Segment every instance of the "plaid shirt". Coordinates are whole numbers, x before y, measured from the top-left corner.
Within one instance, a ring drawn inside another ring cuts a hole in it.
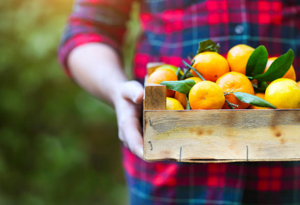
[[[151,62],[163,62],[182,67],[181,60],[186,58],[189,54],[196,52],[199,41],[209,38],[221,44],[220,53],[225,56],[229,49],[238,44],[245,44],[255,47],[265,44],[270,56],[279,56],[291,48],[295,51],[294,66],[299,79],[300,75],[300,0],[294,0],[147,0],[141,1],[141,23],[144,32],[138,43],[134,60],[134,72],[136,79],[142,82],[146,72],[146,63]],[[284,204],[294,205],[300,204],[300,163],[296,162],[227,163],[219,164],[196,164],[165,162],[148,163],[138,158],[127,149],[123,147],[123,163],[130,193],[130,202],[137,205],[186,204]],[[77,46],[91,42],[99,42],[108,44],[120,53],[126,22],[129,16],[132,0],[78,0],[70,17],[59,51],[59,58],[69,74],[66,62],[67,57],[71,50]]]

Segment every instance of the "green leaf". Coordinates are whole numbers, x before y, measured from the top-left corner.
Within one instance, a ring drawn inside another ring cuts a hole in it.
[[[260,46],[256,48],[251,55],[247,63],[246,70],[246,75],[248,76],[252,76],[257,75],[263,73],[268,61],[268,53],[266,48],[264,47],[266,46]]]
[[[187,100],[186,110],[191,110],[190,104],[189,101],[188,95],[186,95],[186,102]]]
[[[234,92],[233,94],[240,100],[245,103],[248,103],[255,106],[262,107],[269,107],[275,109],[277,108],[268,102],[258,97],[247,93],[239,92]]]
[[[259,74],[252,77],[260,81],[271,81],[275,80],[284,76],[287,71],[288,71],[292,64],[294,59],[294,53],[292,49],[289,49],[289,51],[283,55],[279,57],[273,62],[269,68],[264,74]]]
[[[177,91],[184,94],[189,94],[191,88],[196,84],[194,80],[188,79],[190,80],[174,81],[165,81],[161,82],[161,85],[165,85],[167,88],[168,89],[172,90]]]
[[[217,52],[218,54],[220,45],[218,44],[217,44],[210,39],[206,39],[208,40],[201,41],[199,44],[199,47],[197,53],[198,54],[202,52],[208,51]]]
[[[177,78],[177,79],[181,79],[182,75],[181,73],[182,73],[180,68],[179,66],[176,72]]]

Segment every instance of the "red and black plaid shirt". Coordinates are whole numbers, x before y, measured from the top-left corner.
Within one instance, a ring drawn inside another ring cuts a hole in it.
[[[238,44],[245,44],[255,47],[265,44],[270,56],[278,56],[284,53],[291,47],[295,53],[294,67],[299,81],[300,73],[300,0],[294,0],[146,0],[140,0],[142,10],[140,15],[143,33],[138,43],[134,60],[134,72],[136,79],[142,82],[146,72],[146,63],[151,62],[163,62],[182,67],[181,60],[196,52],[199,41],[209,38],[221,44],[220,53],[225,56],[229,49]],[[138,158],[125,148],[123,148],[123,163],[130,193],[130,204],[146,205],[151,204],[157,205],[166,204],[278,204],[300,205],[300,162],[229,163],[225,164],[194,164],[167,162],[148,163]],[[109,45],[120,53],[126,22],[129,17],[132,0],[77,0],[73,12],[70,17],[59,51],[59,58],[69,74],[66,61],[69,53],[77,46],[92,42],[101,42]]]

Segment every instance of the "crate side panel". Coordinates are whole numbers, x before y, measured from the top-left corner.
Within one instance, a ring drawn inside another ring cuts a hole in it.
[[[201,111],[145,111],[145,118],[144,147],[144,159],[149,160],[172,159],[177,161],[180,157],[180,147],[181,149],[181,160],[196,160],[200,159],[207,160],[231,160],[246,161],[247,157],[249,161],[267,161],[290,160],[296,160],[300,158],[300,114],[299,110],[286,110],[282,111],[276,110],[239,110],[241,111],[223,110]],[[151,124],[147,121],[151,118]]]

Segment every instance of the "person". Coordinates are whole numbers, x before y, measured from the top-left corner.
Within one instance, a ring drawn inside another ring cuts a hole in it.
[[[283,54],[291,47],[295,53],[294,67],[299,78],[300,74],[300,1],[292,0],[176,0],[140,0],[141,8],[140,16],[143,33],[139,39],[134,60],[135,81],[128,81],[122,69],[120,50],[122,46],[126,23],[128,19],[133,0],[77,0],[67,25],[59,50],[59,58],[68,75],[86,90],[96,97],[109,103],[115,108],[119,127],[119,137],[124,145],[122,149],[124,167],[130,195],[130,204],[146,205],[177,204],[300,204],[300,162],[221,163],[217,164],[202,164],[167,162],[147,162],[142,159],[143,152],[141,128],[140,124],[143,89],[142,83],[146,72],[146,63],[151,62],[162,62],[182,67],[182,59],[187,60],[188,55],[197,51],[198,42],[209,38],[216,42],[221,44],[220,53],[225,55],[230,48],[238,44],[246,44],[255,47],[265,44],[270,56],[278,56]]]

